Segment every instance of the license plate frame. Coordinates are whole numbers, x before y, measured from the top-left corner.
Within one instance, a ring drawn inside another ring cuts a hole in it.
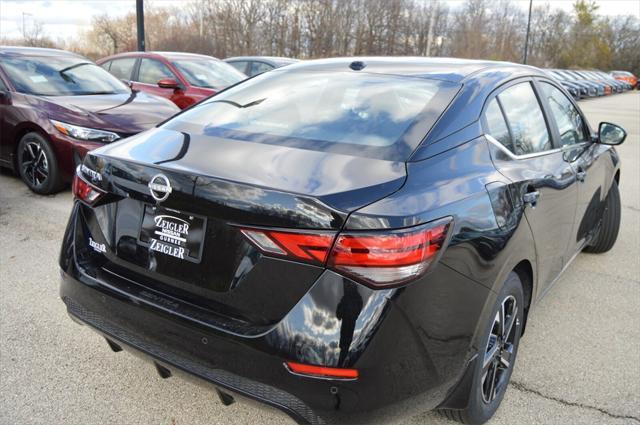
[[[156,252],[164,257],[172,258],[178,261],[183,260],[195,263],[199,263],[202,259],[207,222],[207,218],[202,216],[156,205],[145,204],[142,215],[138,237],[138,243],[142,246],[146,247],[152,252]]]

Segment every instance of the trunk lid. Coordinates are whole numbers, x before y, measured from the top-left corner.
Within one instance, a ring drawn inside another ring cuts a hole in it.
[[[87,154],[82,171],[86,179],[109,193],[104,204],[84,211],[88,234],[106,246],[104,270],[141,286],[154,297],[163,297],[253,325],[267,326],[277,322],[300,300],[323,271],[324,267],[264,256],[242,235],[239,228],[255,226],[318,230],[336,232],[340,230],[350,212],[385,196],[400,188],[405,178],[405,163],[233,140],[196,137],[166,129],[153,129],[124,141],[111,144]],[[152,198],[149,182],[158,183],[156,195],[163,196],[161,185],[169,184],[172,190],[163,201]],[[161,174],[166,180],[153,178]]]

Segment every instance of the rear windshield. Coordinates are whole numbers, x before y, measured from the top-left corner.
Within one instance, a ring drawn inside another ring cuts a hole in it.
[[[29,94],[50,96],[73,95],[87,95],[129,93],[127,86],[102,68],[84,59],[77,57],[44,57],[36,56],[26,57],[4,57],[1,64],[18,92]]]
[[[363,72],[310,72],[299,70],[295,72],[272,71],[246,81],[179,115],[162,126],[183,132],[238,140],[289,146],[305,149],[341,153],[392,160],[406,160],[417,146],[461,87],[453,83],[419,78],[374,74]]]

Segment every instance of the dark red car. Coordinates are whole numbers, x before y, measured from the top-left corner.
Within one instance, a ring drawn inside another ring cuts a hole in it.
[[[178,112],[178,108],[166,99],[135,91],[86,58],[69,52],[53,49],[0,47],[0,166],[8,167],[17,172],[31,190],[41,194],[53,193],[62,189],[75,173],[75,168],[88,151],[153,127]]]
[[[187,107],[227,87],[247,78],[245,74],[238,71],[230,65],[214,57],[188,53],[162,52],[130,52],[111,56],[97,60],[98,64],[115,76],[130,83],[133,89],[143,91],[169,99],[182,109]]]

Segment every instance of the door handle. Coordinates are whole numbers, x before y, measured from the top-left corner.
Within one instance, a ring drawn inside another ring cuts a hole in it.
[[[585,181],[587,173],[585,170],[579,169],[576,174],[576,177],[578,181],[583,182]]]
[[[523,201],[525,205],[526,206],[530,206],[531,208],[535,208],[539,199],[540,195],[540,191],[530,191],[532,192],[528,192],[523,195]]]

